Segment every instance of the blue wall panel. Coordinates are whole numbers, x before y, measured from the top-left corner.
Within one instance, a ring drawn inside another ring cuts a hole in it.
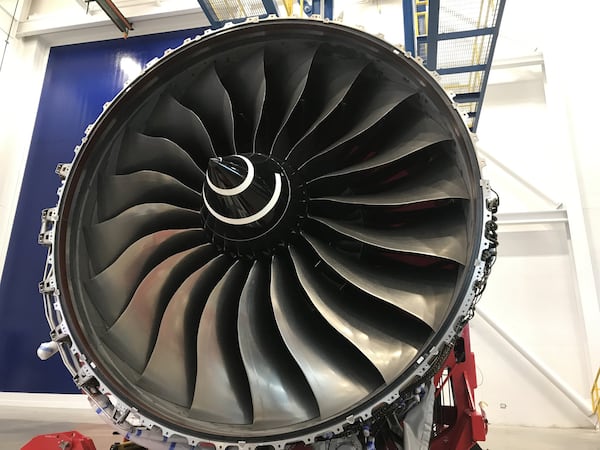
[[[75,388],[58,355],[45,363],[37,359],[36,350],[40,342],[48,340],[48,326],[45,320],[42,299],[36,288],[42,277],[46,250],[37,244],[41,209],[55,205],[59,178],[53,173],[57,163],[72,161],[74,147],[79,144],[86,126],[94,121],[102,110],[102,105],[113,98],[123,85],[125,78],[120,62],[126,56],[142,64],[163,53],[166,48],[179,46],[185,38],[201,34],[203,30],[198,29],[123,39],[51,48],[32,140],[2,279],[0,283],[0,391],[61,393],[76,392]]]

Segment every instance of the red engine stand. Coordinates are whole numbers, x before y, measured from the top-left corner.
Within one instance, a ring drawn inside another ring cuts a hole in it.
[[[484,411],[477,411],[474,398],[474,391],[477,386],[476,369],[474,355],[471,351],[471,347],[469,326],[467,325],[441,369],[434,377],[434,386],[436,387],[433,423],[433,435],[430,445],[430,450],[468,450],[473,448],[478,441],[484,441],[487,433],[488,423]]]
[[[92,440],[89,438],[76,431],[68,431],[70,432],[55,433],[37,436],[20,449],[22,450],[97,450]]]

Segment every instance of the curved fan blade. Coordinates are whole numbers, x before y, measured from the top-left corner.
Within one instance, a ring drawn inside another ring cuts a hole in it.
[[[275,319],[269,301],[269,275],[264,263],[255,261],[241,294],[238,319],[238,332],[239,346],[250,386],[254,411],[254,424],[266,427],[276,427],[307,420],[318,416],[319,412],[316,400],[300,369],[292,358],[283,342],[275,324]]]
[[[407,180],[390,190],[374,193],[360,195],[326,196],[312,199],[316,202],[328,202],[352,205],[375,206],[399,206],[423,202],[450,199],[469,199],[468,193],[461,175],[456,166],[452,166],[430,168],[426,173],[417,175]]]
[[[201,317],[197,336],[197,350],[198,358],[195,393],[190,410],[191,414],[201,419],[213,422],[233,424],[247,424],[252,422],[252,403],[247,377],[238,348],[237,329],[237,307],[240,295],[248,270],[244,263],[237,261],[220,280],[208,298]]]
[[[374,153],[372,157],[343,169],[332,172],[309,181],[310,184],[320,180],[333,177],[339,177],[377,168],[395,162],[412,154],[435,144],[452,139],[449,133],[432,120],[428,118],[422,118],[415,125],[401,129],[400,133],[397,132],[391,141],[381,149]]]
[[[369,320],[369,313],[356,311],[351,307],[352,299],[347,298],[341,299],[339,292],[337,292],[315,273],[313,268],[295,248],[290,247],[291,256],[301,285],[316,308],[329,324],[361,351],[382,374],[386,382],[391,382],[404,370],[416,355],[419,347],[425,343],[424,336],[407,336],[407,340],[416,344],[399,341],[394,337],[384,333],[380,329],[380,320]]]
[[[300,143],[294,147],[288,156],[288,159],[294,160],[293,156],[296,152],[301,153],[306,160],[298,162],[298,167],[302,168],[308,165],[307,170],[313,164],[319,164],[319,158],[362,135],[381,121],[393,110],[410,97],[416,92],[408,87],[392,83],[387,83],[377,80],[377,84],[359,80],[353,87],[344,102],[347,109],[353,112],[340,115],[338,120],[344,122],[344,128],[333,125],[327,126],[328,122],[323,123],[328,129],[339,129],[345,132],[314,157],[314,148],[306,148]],[[329,135],[335,135],[333,130],[328,130]],[[319,143],[326,142],[322,139],[316,138]],[[359,104],[361,108],[352,107]]]
[[[99,180],[98,195],[98,212],[99,220],[104,221],[117,215],[127,209],[138,204],[147,203],[166,203],[189,209],[198,209],[203,205],[202,195],[170,176],[154,171],[145,170],[125,175],[116,175]]]
[[[233,109],[230,98],[215,69],[213,64],[203,72],[180,100],[182,104],[193,111],[201,120],[210,136],[214,149],[218,155],[236,154],[234,138],[234,124]]]
[[[170,175],[197,191],[201,193],[204,181],[204,174],[191,157],[176,144],[164,138],[148,136],[138,133],[129,132],[124,139],[119,154],[117,166],[117,174],[128,174],[144,170],[150,170]]]
[[[281,157],[286,157],[297,146],[313,133],[326,118],[338,107],[367,64],[363,61],[347,59],[327,62],[328,58],[338,59],[325,50],[326,46],[322,45],[317,52],[309,73],[305,92],[311,92],[310,98],[305,98],[305,103],[299,103],[284,127],[278,135],[273,146],[272,154]]]
[[[261,118],[266,92],[266,81],[264,63],[264,49],[261,48],[249,56],[245,60],[232,65],[226,64],[217,67],[217,72],[231,99],[235,116],[235,142],[238,153],[247,153],[255,151],[256,135]]]
[[[189,276],[196,270],[204,265],[217,256],[216,249],[210,244],[205,244],[170,256],[150,271],[138,285],[126,308],[110,328],[102,339],[120,357],[129,363],[133,370],[141,373],[146,365],[158,333],[160,320],[170,299]]]
[[[144,236],[160,230],[171,229],[178,229],[201,228],[203,224],[202,216],[198,212],[166,204],[156,203],[149,203],[131,207],[115,217],[108,220],[91,226],[86,232],[86,240],[90,254],[94,256],[93,261],[96,273],[100,272],[110,264],[131,244]]]
[[[196,367],[196,352],[189,350],[196,347],[196,333],[204,305],[210,293],[231,264],[229,259],[225,255],[220,255],[192,274],[174,294],[169,303],[162,318],[156,342],[148,363],[138,382],[139,386],[154,393],[158,396],[181,406],[190,407],[194,390]]]
[[[299,101],[307,83],[310,69],[317,50],[317,46],[312,46],[289,49],[279,49],[274,46],[267,48],[265,64],[266,75],[268,82],[264,108],[256,138],[256,150],[263,153],[272,153],[272,146],[286,124]]]
[[[361,290],[371,295],[394,305],[426,323],[434,330],[438,329],[450,303],[454,289],[454,280],[450,276],[434,275],[424,272],[407,273],[409,272],[398,273],[385,267],[378,267],[366,266],[340,254],[335,250],[306,233],[301,233],[326,264],[330,267],[344,279]]]
[[[204,125],[195,113],[181,104],[176,99],[169,95],[162,95],[159,99],[155,107],[154,113],[151,115],[144,132],[147,135],[166,138],[175,143],[182,148],[199,164],[202,169],[206,169],[206,162],[208,158],[216,156],[210,137]]]
[[[309,217],[315,221],[320,223],[341,234],[366,244],[397,252],[414,253],[453,260],[463,265],[466,265],[466,244],[467,240],[464,217],[445,216],[434,222],[430,221],[396,229],[392,228],[384,229],[367,228],[331,219],[316,217]]]
[[[319,406],[321,417],[327,417],[339,411],[346,409],[377,388],[383,381],[378,371],[364,357],[364,362],[359,361],[360,352],[352,353],[353,347],[341,337],[325,330],[318,322],[318,316],[310,313],[306,300],[300,296],[297,282],[293,277],[290,264],[285,262],[282,257],[274,256],[272,261],[270,293],[276,322],[282,337],[291,354],[295,359],[311,387]]]
[[[205,234],[200,230],[163,230],[144,237],[132,244],[118,257],[116,261],[90,280],[85,282],[84,286],[88,294],[107,325],[111,326],[122,312],[141,279],[156,265],[173,254],[199,244],[205,241]]]

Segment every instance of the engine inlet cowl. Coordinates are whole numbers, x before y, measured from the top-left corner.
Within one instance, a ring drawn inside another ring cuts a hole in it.
[[[397,403],[418,384],[432,376],[467,319],[485,271],[481,251],[491,245],[483,230],[491,215],[484,205],[490,191],[481,179],[471,135],[448,95],[419,63],[399,49],[361,31],[315,20],[272,19],[238,25],[188,41],[149,67],[111,102],[87,133],[61,189],[47,272],[57,288],[43,291],[55,312],[50,325],[62,327],[61,350],[77,381],[120,430],[149,429],[175,442],[257,446],[311,441],[327,433],[341,434],[352,423],[370,419],[374,408]]]

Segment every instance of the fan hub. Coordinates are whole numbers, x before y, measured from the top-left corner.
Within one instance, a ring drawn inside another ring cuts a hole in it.
[[[283,165],[268,155],[257,153],[247,153],[211,158],[208,163],[203,193],[205,228],[211,232],[215,243],[222,246],[224,250],[233,252],[239,255],[254,255],[266,251],[279,242],[284,243],[290,220],[298,215],[298,202],[292,200],[297,197],[292,193],[299,190],[297,186],[293,187],[289,177]]]

